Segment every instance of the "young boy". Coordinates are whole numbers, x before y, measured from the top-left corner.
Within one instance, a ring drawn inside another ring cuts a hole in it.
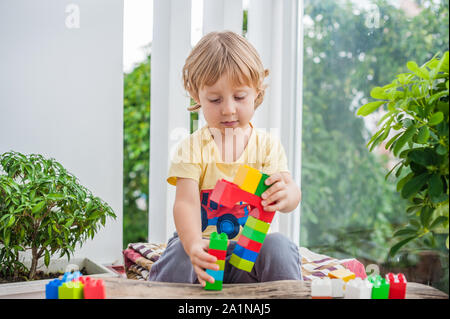
[[[168,242],[166,250],[150,270],[149,281],[200,283],[203,287],[206,281],[213,283],[214,279],[206,273],[206,269],[217,270],[219,266],[215,264],[216,258],[208,253],[209,235],[212,231],[226,232],[230,241],[227,252],[223,283],[244,283],[291,279],[301,281],[301,259],[296,245],[280,233],[268,234],[253,268],[250,273],[238,269],[228,263],[242,227],[237,220],[248,215],[248,205],[241,202],[230,210],[207,200],[217,181],[223,178],[231,182],[240,165],[245,164],[271,176],[265,182],[271,187],[262,194],[262,205],[266,211],[290,212],[296,208],[301,198],[301,192],[289,173],[285,153],[280,141],[266,132],[254,129],[250,121],[257,107],[262,103],[265,90],[264,79],[269,73],[264,68],[255,49],[245,38],[232,32],[211,32],[200,40],[187,59],[183,71],[184,87],[197,104],[187,110],[191,111],[201,109],[207,124],[181,142],[172,160],[167,181],[176,187],[176,196],[173,210],[176,232]]]

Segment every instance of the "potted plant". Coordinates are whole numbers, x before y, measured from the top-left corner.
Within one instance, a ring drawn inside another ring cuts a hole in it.
[[[386,113],[378,123],[380,129],[372,136],[367,145],[371,151],[378,145],[383,145],[397,157],[399,161],[389,172],[386,177],[394,174],[397,180],[397,191],[405,198],[409,200],[411,204],[406,211],[409,217],[409,224],[396,231],[393,236],[399,240],[391,247],[389,254],[392,258],[402,247],[412,241],[424,238],[433,246],[436,234],[447,234],[445,245],[448,251],[449,245],[448,229],[449,223],[449,87],[449,54],[447,50],[440,59],[437,55],[420,67],[416,62],[411,61],[406,64],[409,72],[400,74],[390,83],[382,87],[374,87],[371,91],[371,97],[377,100],[366,104],[359,108],[356,115],[367,116],[382,106],[386,106]]]
[[[53,158],[48,159],[38,154],[24,155],[18,152],[11,151],[0,155],[0,276],[16,281],[18,277],[23,277],[27,280],[35,279],[39,260],[43,259],[45,266],[49,266],[52,255],[59,253],[61,257],[66,255],[69,260],[77,244],[82,245],[88,238],[92,239],[103,224],[104,227],[107,217],[117,218],[110,206],[92,193],[78,182],[77,178],[69,172]],[[31,251],[31,261],[28,266],[18,256],[25,251]]]

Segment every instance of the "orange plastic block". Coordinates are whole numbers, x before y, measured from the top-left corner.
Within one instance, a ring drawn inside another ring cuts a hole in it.
[[[355,278],[355,274],[347,269],[337,269],[339,270],[335,270],[328,273],[328,277],[332,278],[341,279],[345,282],[347,282],[350,280]]]

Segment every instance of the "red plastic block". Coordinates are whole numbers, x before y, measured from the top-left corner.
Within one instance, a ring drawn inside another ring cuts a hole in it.
[[[257,207],[250,212],[250,216],[256,217],[255,218],[270,224],[272,221],[275,214],[275,211],[272,212],[264,211],[261,205],[258,206],[260,207]]]
[[[238,242],[237,244],[247,249],[258,253],[260,250],[262,246],[262,243],[260,243],[248,238],[245,236],[241,234],[239,237]]]
[[[389,272],[386,276],[386,280],[388,281],[390,286],[389,291],[389,299],[405,299],[406,291],[407,280],[403,273],[396,274],[390,273]]]
[[[226,250],[223,250],[209,249],[208,252],[210,254],[216,257],[217,257],[218,260],[225,260],[226,256]]]
[[[254,194],[249,193],[241,189],[236,185],[224,179],[220,179],[216,184],[215,187],[210,196],[210,199],[218,204],[226,207],[231,208],[238,202],[243,202],[247,203],[252,206],[252,210],[250,214],[254,217],[267,223],[271,223],[273,219],[275,212],[267,212],[263,210],[261,203],[262,199],[258,196]]]
[[[84,286],[84,299],[105,299],[105,289],[103,280],[99,279],[98,280],[92,279],[88,280],[87,280]]]

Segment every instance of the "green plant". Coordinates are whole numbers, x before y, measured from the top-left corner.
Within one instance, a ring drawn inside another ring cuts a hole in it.
[[[397,190],[403,198],[408,199],[411,204],[406,211],[409,217],[409,224],[396,231],[393,236],[400,240],[390,248],[389,256],[394,256],[403,246],[412,241],[423,237],[429,242],[430,246],[435,246],[435,234],[447,234],[446,247],[449,247],[448,227],[449,201],[449,55],[447,50],[439,60],[437,55],[420,67],[413,60],[407,63],[408,73],[399,73],[392,82],[382,87],[374,87],[371,91],[371,97],[377,100],[366,104],[359,108],[357,115],[366,116],[372,113],[383,105],[387,105],[387,111],[378,124],[381,128],[372,136],[367,145],[371,152],[376,146],[385,142],[385,148],[390,150],[400,161],[386,174],[386,178],[394,172],[397,182]]]
[[[0,193],[0,275],[17,277],[21,271],[26,269],[19,259],[19,252],[31,250],[31,265],[28,271],[28,279],[34,279],[36,272],[38,260],[43,257],[45,265],[49,264],[51,255],[59,252],[61,257],[66,254],[69,259],[77,244],[81,244],[88,238],[92,239],[102,224],[104,226],[107,217],[116,217],[111,207],[80,184],[75,176],[70,173],[59,163],[53,159],[46,159],[42,155],[32,154],[27,156],[17,152],[7,152],[0,155],[0,174]]]

